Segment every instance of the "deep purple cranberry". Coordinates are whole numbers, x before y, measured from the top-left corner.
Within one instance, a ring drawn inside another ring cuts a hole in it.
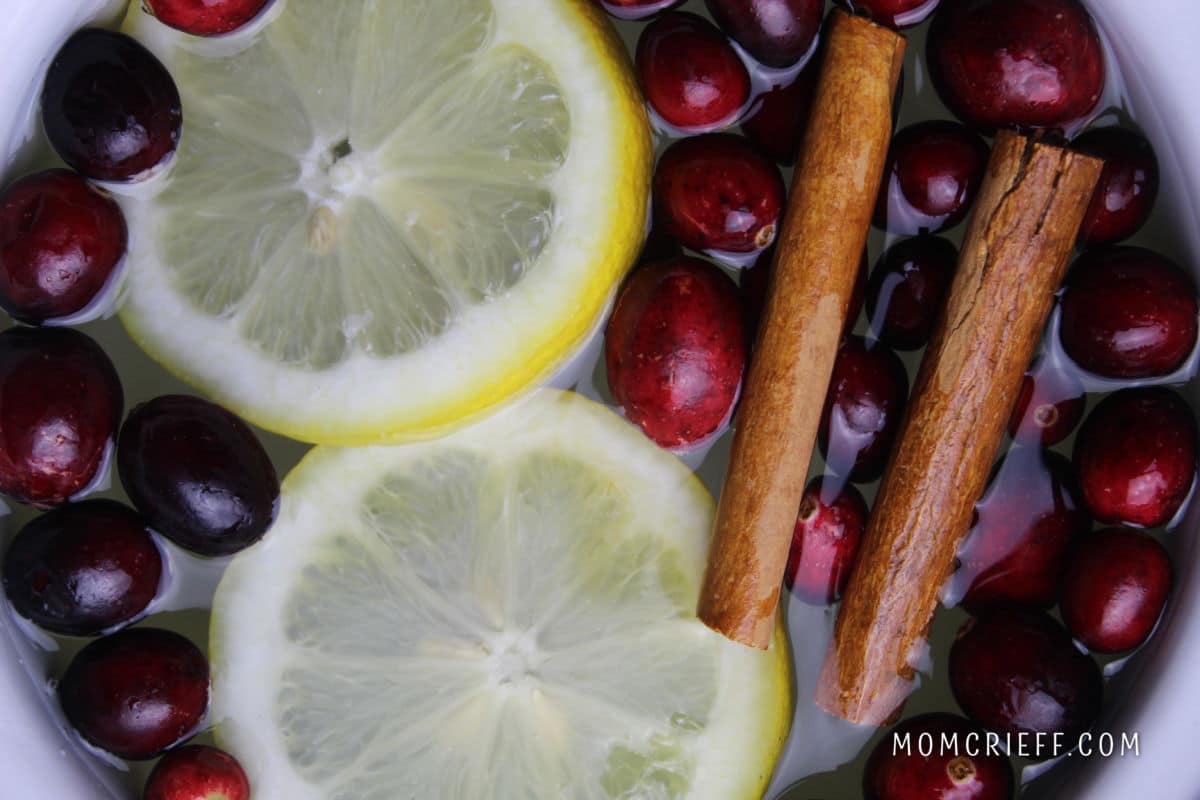
[[[785,583],[797,598],[812,605],[826,605],[840,599],[848,580],[866,524],[868,511],[865,501],[856,488],[848,484],[838,489],[836,480],[819,477],[809,483],[803,495],[794,529],[793,538],[785,573]]]
[[[759,96],[756,108],[742,121],[742,129],[749,140],[764,153],[783,166],[794,164],[810,113],[816,83],[817,71],[814,66],[807,66],[794,81],[782,87],[775,87]]]
[[[1011,800],[1014,794],[1014,775],[1009,759],[989,745],[988,734],[976,725],[954,714],[935,712],[914,717],[900,722],[874,747],[865,767],[863,777],[863,800]],[[954,742],[954,746],[943,746],[943,742]]]
[[[1153,148],[1144,136],[1132,130],[1115,126],[1088,130],[1073,140],[1072,146],[1079,151],[1105,160],[1103,170],[1079,234],[1081,242],[1092,244],[1108,244],[1127,238],[1141,228],[1152,211],[1159,187],[1159,167]]]
[[[872,332],[884,343],[899,350],[915,350],[927,345],[940,314],[956,269],[958,253],[953,244],[943,238],[923,235],[898,242],[886,250],[872,272],[866,293],[866,306]]]
[[[958,223],[965,217],[982,181],[989,156],[989,148],[977,134],[959,123],[946,120],[930,120],[914,124],[898,132],[893,140],[886,163],[874,215],[874,225],[898,235],[914,235],[921,232],[935,233]]]
[[[940,0],[834,0],[840,5],[854,12],[866,15],[881,24],[898,29],[916,25],[925,20],[938,6]]]
[[[773,67],[786,67],[798,62],[810,52],[820,27],[824,2],[820,0],[705,0],[705,4],[716,22],[755,59],[765,65]]]
[[[1008,432],[1015,442],[1049,447],[1065,439],[1082,420],[1086,405],[1086,396],[1080,381],[1069,371],[1055,368],[1046,362],[1039,362],[1025,375],[1008,424]]]

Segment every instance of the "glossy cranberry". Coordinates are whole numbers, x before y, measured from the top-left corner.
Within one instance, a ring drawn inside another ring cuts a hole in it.
[[[714,20],[757,61],[770,67],[786,67],[797,63],[809,53],[816,39],[821,23],[824,1],[820,0],[704,0]]]
[[[891,145],[874,214],[874,225],[895,234],[912,235],[922,232],[936,232],[955,225],[965,217],[982,181],[990,150],[979,136],[961,124],[946,120],[929,120],[909,126],[897,133]]]
[[[1168,523],[1182,505],[1191,487],[1196,467],[1196,423],[1190,410],[1177,394],[1162,388],[1144,388],[1120,391],[1104,399],[1090,414],[1077,436],[1073,456],[1083,497],[1094,517],[1105,524],[1124,524],[1136,527],[1152,527]]]
[[[875,746],[866,764],[863,777],[863,800],[1011,800],[1014,795],[1014,778],[1011,763],[1004,755],[988,748],[988,734],[976,725],[954,714],[936,712],[913,717],[898,724]],[[942,747],[942,741],[955,742],[956,746]]]
[[[1063,128],[1086,117],[1097,105],[1105,84],[1105,66],[1100,39],[1090,15],[1077,0],[959,0],[941,5],[933,20],[928,39],[928,62],[934,85],[944,102],[957,116],[979,129],[991,129],[1009,126]]]
[[[683,12],[669,12],[651,22],[643,31],[638,42],[635,59],[638,78],[646,98],[652,109],[667,123],[686,132],[720,127],[734,121],[749,98],[750,82],[747,70],[726,38],[708,21],[694,14]]]
[[[213,36],[231,32],[249,23],[267,6],[270,0],[145,0],[147,10],[166,25],[197,36]]]
[[[762,253],[752,266],[742,269],[739,275],[740,284],[746,303],[750,330],[756,332],[765,304],[768,285],[773,266],[774,248],[772,247]],[[866,250],[864,250],[859,272],[850,297],[842,333],[849,334],[855,326],[863,305],[867,276]]]
[[[956,269],[958,253],[953,244],[942,238],[925,235],[901,240],[886,250],[873,270],[867,287],[866,306],[872,332],[883,342],[899,350],[915,350],[927,345],[940,314]]]
[[[861,337],[847,336],[839,349],[818,431],[819,447],[831,471],[857,482],[869,482],[881,477],[907,401],[908,381],[903,363],[893,351],[882,345],[868,346]]]
[[[676,141],[661,155],[653,181],[655,215],[665,232],[692,250],[750,254],[773,243],[784,202],[785,188],[778,168],[755,150],[745,138],[729,134],[707,134]]]
[[[1025,375],[1008,424],[1009,434],[1017,443],[1049,447],[1065,439],[1082,420],[1086,405],[1086,396],[1080,381],[1069,372],[1044,363],[1040,363]]]
[[[1195,284],[1180,268],[1164,257],[1144,249],[1124,246],[1088,251],[1073,265],[1062,300],[1061,341],[1068,355],[1083,369],[1109,378],[1137,378],[1162,376],[1172,373],[1184,363],[1197,343],[1197,301]]]
[[[785,584],[800,600],[813,605],[826,605],[839,599],[845,589],[866,524],[868,510],[862,495],[850,484],[838,489],[835,481],[819,477],[809,483],[802,497],[785,574]]]
[[[85,334],[66,328],[13,328],[0,333],[0,490],[17,501],[43,507],[57,505],[83,490],[96,476],[119,423],[124,397],[116,370],[102,349]]]
[[[898,29],[916,25],[925,20],[938,6],[940,0],[834,0],[840,5],[856,13],[862,14],[883,25]]]
[[[180,99],[176,86],[164,66],[140,43],[124,34],[102,29],[84,29],[71,36],[57,53],[46,74],[41,97],[42,123],[52,146],[69,166],[90,178],[115,181],[133,181],[142,179],[171,156],[179,140],[182,118]]]
[[[983,498],[976,505],[975,522],[959,554],[959,567],[952,577],[951,594],[964,595],[963,605],[973,611],[1007,602],[1046,609],[1058,599],[1061,578],[1072,542],[1090,529],[1090,518],[1079,500],[1070,463],[1063,455],[1039,448],[1018,446],[1011,449],[997,470]]]
[[[997,608],[964,624],[950,650],[948,671],[952,692],[967,716],[998,733],[1063,733],[1062,742],[1069,749],[1078,735],[1089,728],[1099,714],[1103,692],[1102,677],[1096,662],[1075,647],[1070,636],[1057,622],[1040,612],[1014,608]],[[1039,759],[1053,755],[1053,736],[1040,741],[1030,736],[1029,747]]]
[[[74,313],[88,305],[104,286],[126,250],[127,234],[125,219],[118,205],[71,171],[55,169],[29,175],[7,188],[0,196],[0,307],[16,318],[33,324]]]
[[[754,109],[742,122],[742,130],[750,141],[762,152],[783,166],[794,164],[810,113],[815,88],[817,71],[811,66],[804,69],[794,81],[784,87],[775,87],[761,94]]]
[[[728,421],[739,393],[748,351],[747,327],[741,299],[731,278],[710,263],[688,256],[643,266],[633,273],[622,289],[605,334],[605,355],[608,383],[614,399],[626,416],[662,447],[679,448],[698,443],[718,431]]]
[[[67,718],[88,743],[127,759],[149,759],[194,733],[208,707],[209,671],[204,656],[191,641],[171,631],[141,627],[126,629],[90,643],[74,657],[58,686],[59,699]]]
[[[50,631],[70,635],[94,635],[132,621],[142,613],[157,594],[162,572],[162,556],[138,513],[112,500],[90,500],[57,508],[26,524],[9,545],[2,568],[5,592],[17,613]]]
[[[598,5],[606,10],[609,14],[620,19],[633,20],[644,19],[681,4],[684,0],[592,0]]]
[[[143,794],[143,800],[250,800],[251,790],[247,776],[238,761],[226,752],[205,745],[188,745],[169,752],[160,759],[148,777]]]
[[[1112,243],[1127,238],[1141,228],[1152,211],[1159,187],[1159,168],[1152,146],[1141,134],[1125,128],[1106,127],[1088,130],[1073,140],[1072,147],[1078,151],[1103,159],[1105,163],[1099,182],[1081,227],[1079,237],[1081,242],[1092,244]]]

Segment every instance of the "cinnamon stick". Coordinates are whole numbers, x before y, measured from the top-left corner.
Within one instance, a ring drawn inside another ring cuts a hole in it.
[[[819,421],[851,293],[862,256],[892,128],[891,105],[906,45],[902,36],[865,19],[834,10],[807,131],[799,151],[788,205],[777,241],[776,255],[752,364],[748,372],[698,610],[699,618],[713,629],[740,643],[765,649],[771,641],[782,578]]]
[[[923,359],[892,458],[881,484],[859,555],[847,587],[816,691],[815,702],[830,713],[858,723],[884,725],[901,707],[911,689],[914,666],[924,648],[929,625],[960,544],[971,523],[973,506],[984,488],[1027,365],[1034,354],[1103,162],[1011,132],[999,133],[964,241],[948,302]]]

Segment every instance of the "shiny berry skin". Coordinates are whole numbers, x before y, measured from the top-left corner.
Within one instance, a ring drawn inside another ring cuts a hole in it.
[[[881,229],[900,235],[914,235],[921,232],[935,233],[958,223],[965,217],[982,181],[990,151],[985,142],[975,133],[961,124],[946,120],[927,120],[910,126],[897,133],[890,147],[874,215],[874,224]]]
[[[940,314],[956,269],[958,251],[947,239],[924,235],[899,241],[886,250],[873,270],[867,287],[866,306],[872,332],[883,342],[897,350],[915,350],[927,345]]]
[[[145,0],[146,7],[158,20],[171,27],[196,36],[214,36],[231,32],[245,25],[258,16],[271,0]]]
[[[209,695],[209,668],[204,656],[190,640],[167,630],[135,626],[93,641],[75,656],[58,685],[59,700],[68,720],[88,742],[119,757],[137,760],[152,758],[195,732],[206,711]]]
[[[202,745],[188,745],[170,751],[159,760],[147,779],[141,800],[250,800],[251,788],[244,770],[235,758],[222,750]]]
[[[784,203],[785,187],[778,168],[755,150],[746,139],[730,134],[706,134],[676,141],[661,155],[653,181],[655,215],[665,232],[692,250],[732,253],[751,253],[765,248],[773,242]]]
[[[1014,795],[1014,778],[1011,763],[1003,754],[988,750],[987,732],[963,718],[946,712],[935,712],[917,716],[900,722],[874,748],[866,764],[863,776],[863,800],[1011,800]],[[934,743],[924,756],[920,744],[923,738]],[[942,738],[957,742],[957,747],[941,747]],[[906,741],[911,744],[906,749],[901,743]]]
[[[739,283],[745,299],[750,330],[756,332],[764,309],[768,285],[773,268],[774,248],[769,248],[758,257],[753,265],[739,271]],[[863,306],[867,275],[866,249],[863,256],[855,283],[852,289],[843,326],[843,334],[849,334],[856,325],[858,318]]]
[[[943,4],[933,18],[927,42],[927,58],[933,83],[944,102],[956,115],[974,127],[985,130],[1012,126],[1023,127],[1064,128],[1087,117],[1097,104],[1105,84],[1105,65],[1100,39],[1090,15],[1077,0],[958,0]]]
[[[101,290],[126,251],[127,227],[119,206],[110,198],[91,187],[85,180],[68,170],[56,169],[29,175],[8,187],[0,196],[0,307],[16,318],[33,324],[81,311]]]
[[[147,518],[152,528],[185,548],[206,556],[221,556],[236,552],[258,541],[274,521],[278,508],[280,487],[273,464],[252,430],[232,413],[217,405],[194,396],[163,395],[133,408],[121,430],[117,451],[119,477],[132,502]]]
[[[1168,375],[1182,366],[1196,345],[1198,308],[1196,288],[1189,276],[1168,259],[1145,249],[1123,246],[1085,252],[1071,269],[1062,298],[1060,337],[1066,353],[1083,369],[1108,378],[1141,378]]]
[[[1009,434],[1015,442],[1030,445],[1052,446],[1066,438],[1082,420],[1086,405],[1086,395],[1080,382],[1071,372],[1040,363],[1024,376],[1008,425]]]
[[[820,0],[705,0],[706,6],[719,27],[725,31],[755,59],[766,66],[781,68],[796,64],[810,52],[820,28],[824,2]]]
[[[630,20],[637,20],[644,19],[681,4],[684,0],[592,0],[599,6],[616,18]]]
[[[648,24],[639,38],[635,58],[637,76],[649,105],[665,122],[682,130],[692,132],[724,126],[735,120],[750,96],[750,80],[747,70],[726,38],[708,21],[694,14],[683,12],[669,12]]]
[[[775,87],[759,96],[756,107],[743,121],[741,127],[747,138],[762,152],[783,166],[794,164],[811,109],[816,82],[817,70],[810,66],[802,71],[793,82],[783,87]]]
[[[1099,715],[1103,691],[1102,677],[1097,663],[1074,646],[1070,636],[1057,622],[1041,612],[1015,608],[998,608],[965,623],[950,649],[948,672],[953,695],[968,717],[999,733],[1063,733],[1062,743],[1069,749],[1080,732],[1087,730]],[[1053,737],[1047,736],[1040,742],[1029,736],[1030,748],[1039,759],[1053,755]]]
[[[630,276],[619,295],[605,334],[605,360],[610,391],[626,417],[663,448],[683,448],[699,443],[720,430],[728,420],[739,394],[748,352],[747,326],[742,301],[732,280],[714,265],[696,258],[680,257],[640,267]]]
[[[869,17],[880,24],[897,29],[914,26],[925,20],[938,6],[940,0],[835,0],[836,3],[852,11]]]
[[[1108,244],[1127,238],[1141,228],[1152,211],[1159,187],[1159,167],[1153,148],[1141,134],[1125,128],[1106,127],[1088,130],[1073,140],[1072,147],[1081,152],[1103,159],[1104,165],[1098,184],[1080,230],[1079,241],[1090,244]]]
[[[79,30],[64,43],[49,67],[41,95],[42,120],[46,134],[57,153],[69,166],[89,178],[112,181],[136,181],[146,177],[174,153],[180,135],[182,116],[179,93],[169,73],[152,53],[131,37],[116,32],[95,28]]]
[[[866,525],[868,511],[865,501],[856,488],[848,484],[838,490],[836,480],[819,477],[809,483],[802,496],[785,573],[785,585],[803,602],[813,605],[826,605],[839,599],[845,589]]]
[[[59,505],[88,486],[102,465],[106,449],[116,433],[123,407],[123,391],[115,368],[102,349],[85,334],[66,328],[33,328],[15,327],[0,333],[0,491],[18,501],[40,507]]]
[[[847,336],[839,349],[818,431],[818,444],[830,470],[855,482],[871,482],[882,475],[907,402],[908,380],[904,365],[893,351],[882,345],[868,346],[861,337]]]
[[[3,565],[3,581],[6,594],[17,613],[48,630],[61,634],[83,636],[95,635],[138,618],[157,594],[162,573],[162,557],[140,514],[112,500],[95,499],[56,508],[26,524],[8,546]]]
[[[1177,394],[1162,388],[1140,388],[1120,391],[1104,399],[1087,418],[1076,439],[1073,458],[1083,499],[1095,518],[1104,524],[1123,524],[1135,527],[1153,527],[1165,524],[1172,519],[1188,495],[1196,469],[1196,423],[1191,411]]]

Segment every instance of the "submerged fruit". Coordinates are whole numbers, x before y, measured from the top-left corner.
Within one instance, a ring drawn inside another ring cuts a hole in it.
[[[247,777],[239,762],[227,753],[212,747],[201,745],[189,745],[171,751],[159,760],[147,779],[142,800],[250,800],[252,791]]]
[[[144,0],[149,11],[165,24],[191,34],[201,36],[213,36],[231,32],[245,25],[259,15],[272,0]]]

